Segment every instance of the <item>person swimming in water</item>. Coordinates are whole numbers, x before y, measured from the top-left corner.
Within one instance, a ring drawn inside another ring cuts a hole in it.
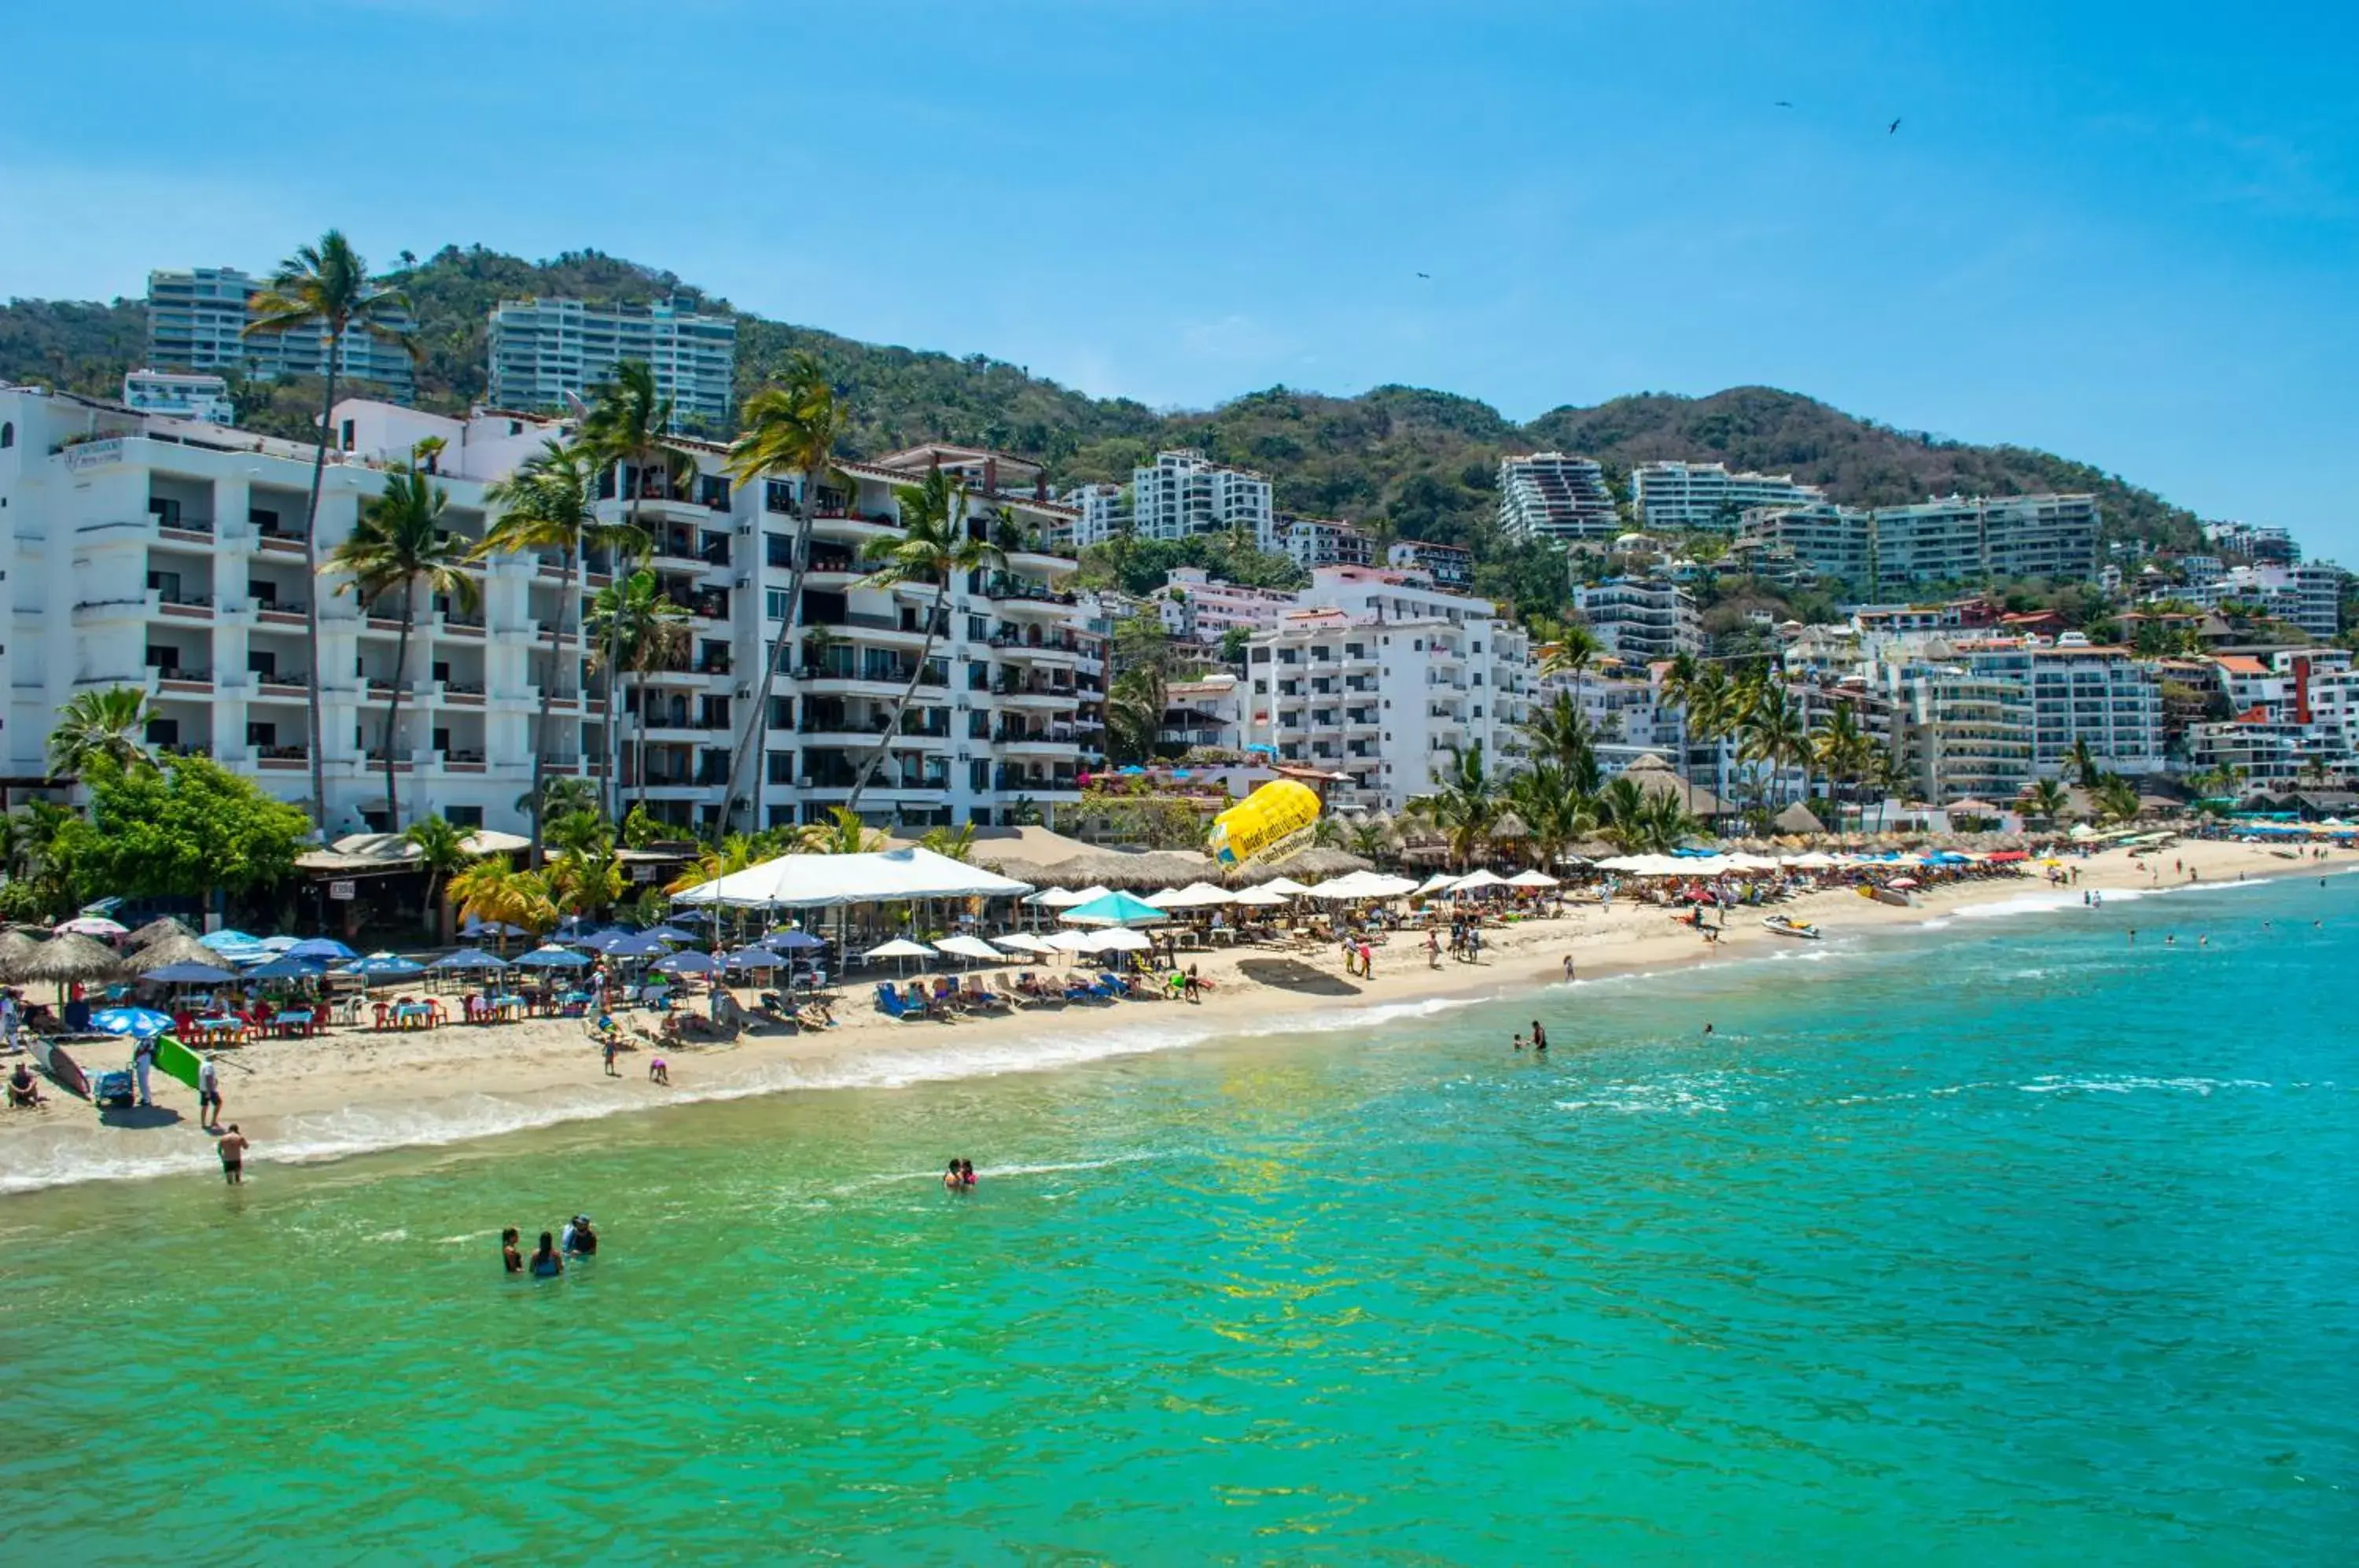
[[[972,1160],[962,1160],[959,1163],[962,1187],[973,1190],[977,1184],[977,1177]]]
[[[1516,1052],[1520,1052],[1526,1048],[1526,1036],[1518,1031],[1513,1038],[1513,1050]]]
[[[965,1186],[959,1159],[950,1159],[943,1179],[943,1184],[948,1191],[962,1192]]]
[[[530,1260],[529,1270],[535,1279],[555,1278],[563,1274],[565,1266],[562,1258],[558,1253],[553,1234],[545,1230],[539,1236],[538,1248]]]
[[[506,1227],[502,1231],[501,1241],[505,1273],[511,1275],[521,1274],[525,1269],[525,1261],[519,1250],[519,1231],[515,1227]]]

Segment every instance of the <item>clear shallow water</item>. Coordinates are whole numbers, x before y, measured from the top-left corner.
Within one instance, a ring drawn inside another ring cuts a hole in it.
[[[1774,960],[1581,986],[1357,1030],[1215,1043],[1033,1073],[706,1105],[432,1150],[259,1171],[243,1192],[193,1177],[49,1192],[0,1201],[0,1484],[17,1503],[0,1549],[5,1561],[389,1561],[515,1552],[558,1559],[815,1555],[869,1562],[1638,1559],[2341,1561],[2359,1536],[2359,1031],[2348,1016],[2359,878],[1971,921],[1905,943],[1783,949]],[[492,1236],[504,1222],[536,1230],[577,1207],[600,1220],[606,1255],[556,1285],[502,1280]],[[958,1152],[985,1172],[973,1199],[943,1194],[933,1171]],[[1559,1049],[1544,1062],[1505,1048],[1536,1009]]]

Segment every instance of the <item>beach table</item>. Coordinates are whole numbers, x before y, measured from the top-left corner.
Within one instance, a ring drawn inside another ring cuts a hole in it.
[[[277,1038],[308,1037],[317,1032],[316,1012],[309,1008],[285,1008],[277,1011],[270,1017],[267,1027],[270,1033]]]
[[[201,1016],[192,1019],[190,1032],[196,1036],[195,1043],[212,1045],[234,1045],[241,1042],[247,1031],[245,1020],[234,1015],[222,1014]]]
[[[395,1028],[405,1029],[413,1028],[430,1029],[436,1027],[439,1011],[431,1002],[397,1003],[390,1011],[390,1017]]]
[[[486,1003],[491,1015],[504,1021],[511,1021],[522,1018],[526,1012],[526,1002],[522,996],[514,993],[490,997]]]

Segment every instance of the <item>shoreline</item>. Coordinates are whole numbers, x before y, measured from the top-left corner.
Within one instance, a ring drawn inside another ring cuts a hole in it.
[[[1226,1039],[1364,1029],[1566,986],[1561,959],[1571,953],[1581,982],[1675,974],[1806,944],[1767,931],[1760,909],[1739,907],[1718,944],[1707,945],[1659,907],[1619,900],[1609,913],[1594,906],[1486,933],[1485,963],[1427,967],[1422,948],[1401,942],[1376,950],[1374,980],[1343,977],[1332,947],[1289,953],[1239,948],[1190,955],[1214,986],[1206,1000],[1080,1004],[941,1021],[897,1022],[867,1008],[867,979],[846,984],[840,1026],[819,1033],[745,1035],[730,1047],[667,1047],[672,1085],[647,1082],[647,1051],[625,1052],[617,1077],[606,1077],[581,1019],[542,1019],[488,1030],[460,1026],[411,1034],[346,1033],[260,1043],[219,1054],[226,1113],[255,1143],[249,1164],[312,1163],[405,1148],[444,1147],[538,1127],[659,1108],[799,1091],[874,1088],[1052,1069]],[[2117,849],[2069,862],[2083,877],[2073,888],[2050,887],[2040,875],[1974,880],[1927,889],[1904,909],[1833,887],[1775,905],[1777,911],[1817,924],[1829,939],[1882,931],[1924,934],[1967,918],[2001,918],[2077,907],[2089,889],[2126,898],[2359,869],[2359,852],[2333,850],[2326,860],[2283,861],[2260,844],[2190,841],[2144,863]],[[0,1117],[0,1197],[89,1183],[219,1171],[212,1138],[198,1126],[193,1092],[158,1075],[156,1109],[132,1126],[102,1124],[84,1103],[53,1092],[49,1109]],[[2200,883],[2170,879],[2172,858],[2200,870]]]

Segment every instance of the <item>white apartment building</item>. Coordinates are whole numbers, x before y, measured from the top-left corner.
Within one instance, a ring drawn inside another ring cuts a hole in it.
[[[2093,495],[2037,495],[1991,498],[1951,497],[1904,506],[1864,510],[1823,504],[1788,510],[1762,509],[1747,515],[1739,546],[1748,551],[1781,547],[1819,577],[1839,579],[1855,593],[1873,597],[1902,597],[1911,584],[1932,582],[1980,582],[1996,578],[2094,579],[2099,564],[2100,512]]]
[[[1275,539],[1263,548],[1285,554],[1306,570],[1340,565],[1369,566],[1374,563],[1374,542],[1357,528],[1341,521],[1283,517],[1275,524]]]
[[[2159,678],[2152,666],[2135,659],[2125,648],[1993,640],[1956,644],[1951,654],[1975,674],[2021,681],[2030,697],[2033,725],[2033,766],[2037,778],[2065,777],[2076,745],[2084,742],[2102,768],[2133,777],[2160,772],[2165,764],[2165,736]]]
[[[1824,502],[1824,493],[1813,485],[1796,482],[1791,475],[1768,475],[1752,472],[1731,474],[1723,463],[1661,461],[1638,464],[1632,469],[1633,509],[1639,526],[1650,531],[1736,533],[1743,513],[1758,508],[1804,506]]]
[[[382,759],[391,750],[407,817],[440,813],[460,823],[518,829],[537,746],[555,775],[603,776],[603,678],[584,679],[579,636],[558,626],[564,586],[556,556],[494,558],[476,573],[481,606],[439,602],[416,607],[399,734],[383,733],[401,611],[398,593],[364,606],[307,573],[303,534],[310,447],[20,387],[0,391],[0,580],[9,583],[14,627],[0,649],[11,699],[0,735],[14,780],[38,779],[55,713],[78,691],[127,683],[150,694],[155,746],[208,752],[286,800],[310,799],[310,692],[321,695],[330,835],[382,824]],[[1026,800],[1047,819],[1078,796],[1078,769],[1102,753],[1107,622],[1061,586],[1075,564],[1036,542],[1071,511],[1037,498],[1037,468],[956,449],[921,449],[845,468],[852,489],[823,488],[788,673],[774,691],[761,757],[743,785],[755,822],[814,821],[845,800],[853,775],[880,743],[888,754],[860,805],[871,820],[917,825],[1009,820]],[[616,518],[635,510],[654,539],[646,568],[688,615],[689,648],[672,667],[628,679],[620,693],[623,795],[674,823],[704,822],[721,806],[733,743],[759,665],[784,626],[799,475],[732,487],[716,445],[681,441],[700,472],[676,493],[658,475],[623,472],[600,509]],[[450,495],[445,527],[476,539],[492,520],[483,494],[559,428],[520,416],[482,415],[462,421],[357,399],[338,405],[317,530],[321,557],[346,536],[395,460],[426,434],[444,438],[436,481]],[[932,585],[866,586],[861,545],[896,533],[895,492],[938,462],[973,477],[969,527],[1013,540],[1006,568],[954,582],[921,671]],[[898,733],[884,741],[886,711],[914,673],[918,695]],[[594,557],[576,568],[585,593],[605,585],[613,563]],[[556,683],[548,731],[540,734],[540,692]]]
[[[1165,709],[1158,732],[1158,741],[1167,746],[1210,748],[1242,753],[1245,744],[1245,735],[1250,690],[1247,681],[1234,674],[1217,673],[1192,680],[1168,682]]]
[[[2203,535],[2222,554],[2238,557],[2252,563],[2295,564],[2302,559],[2299,545],[2288,529],[2278,527],[2254,525],[2239,521],[2207,521],[2201,525]]]
[[[1931,658],[1874,666],[1874,693],[1893,704],[1900,759],[1910,779],[1913,795],[1936,804],[1972,798],[2004,807],[2035,777],[2036,728],[2029,686],[2020,676],[1979,674],[1959,664]]]
[[[1472,549],[1422,540],[1398,540],[1387,550],[1387,564],[1395,570],[1421,572],[1429,575],[1436,586],[1462,592],[1471,588],[1473,581],[1473,560]]]
[[[1624,530],[1601,464],[1591,459],[1550,452],[1502,457],[1498,478],[1500,528],[1509,538],[1568,542],[1609,540]]]
[[[1231,629],[1242,628],[1250,633],[1273,629],[1281,615],[1300,606],[1295,593],[1289,590],[1250,587],[1212,579],[1203,568],[1178,568],[1168,571],[1165,588],[1156,598],[1158,611],[1168,633],[1182,640],[1216,646]]]
[[[147,363],[156,368],[207,372],[233,370],[255,378],[325,375],[329,354],[326,334],[317,326],[299,327],[281,333],[245,335],[249,301],[266,283],[234,267],[199,267],[186,270],[156,270],[149,273]],[[338,359],[340,383],[378,384],[388,396],[406,399],[414,389],[414,369],[405,348],[358,331],[344,338]],[[389,324],[406,327],[408,319],[397,313],[387,316]]]
[[[1409,799],[1430,792],[1455,752],[1480,745],[1494,773],[1514,768],[1522,752],[1515,730],[1528,717],[1535,682],[1529,639],[1522,628],[1499,618],[1489,602],[1436,591],[1419,581],[1367,568],[1321,569],[1299,597],[1306,607],[1282,617],[1276,630],[1256,636],[1249,648],[1250,709],[1245,724],[1246,744],[1267,746],[1280,761],[1345,775],[1328,795],[1331,806],[1349,811],[1401,809]]]
[[[1107,543],[1131,527],[1131,513],[1124,486],[1095,482],[1070,487],[1058,498],[1077,514],[1069,532],[1071,537],[1051,541],[1073,550]]]
[[[2232,604],[2253,604],[2273,618],[2288,622],[2313,637],[2331,638],[2340,634],[2343,570],[2330,562],[2318,561],[2290,565],[2240,565],[2227,569],[2205,583],[2162,591],[2152,596],[2158,601],[2180,598],[2204,610]]]
[[[1700,615],[1693,595],[1684,586],[1664,578],[1622,577],[1600,584],[1577,586],[1572,593],[1575,604],[1608,648],[1617,657],[1640,663],[1703,650]]]
[[[1153,465],[1136,468],[1131,487],[1133,523],[1137,538],[1167,541],[1243,529],[1261,548],[1270,548],[1275,536],[1274,488],[1266,475],[1210,462],[1197,450],[1175,450],[1159,452]]]
[[[215,375],[137,369],[126,373],[123,385],[123,403],[137,411],[199,422],[225,425],[234,422],[234,408],[225,378]]]
[[[567,408],[569,398],[587,398],[626,361],[642,361],[650,367],[659,393],[674,400],[675,428],[724,433],[733,402],[736,322],[733,318],[707,315],[669,304],[607,306],[562,298],[505,299],[489,314],[489,402],[497,408],[557,411]]]

